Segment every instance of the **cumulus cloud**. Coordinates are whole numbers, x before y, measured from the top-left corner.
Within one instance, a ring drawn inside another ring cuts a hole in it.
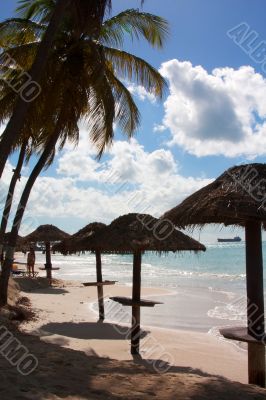
[[[87,194],[87,201],[91,206],[86,205],[83,209],[84,216],[95,212],[95,207],[101,207],[102,203],[101,199],[104,199],[105,208],[109,210],[104,215],[110,219],[124,212],[148,212],[158,216],[163,213],[166,209],[176,204],[182,199],[189,194],[210,182],[208,179],[196,178],[186,178],[181,175],[179,171],[179,165],[175,160],[170,150],[160,149],[150,152],[145,151],[144,147],[134,138],[130,142],[124,141],[117,141],[109,151],[107,160],[99,167],[94,169],[90,180],[102,184],[95,189],[86,189],[79,186],[79,193],[80,199]],[[86,181],[86,185],[90,185],[88,179],[89,173],[87,172],[86,159],[88,160],[87,165],[93,164],[90,154],[85,155],[81,158],[77,148],[66,152],[59,161],[60,172],[64,171],[64,179],[70,178],[75,179],[72,184],[74,188],[78,182]],[[73,159],[74,165],[79,166],[75,170],[77,175],[73,178],[73,170],[62,169],[62,167],[68,159]],[[92,190],[94,194],[92,202],[88,195],[88,191]],[[67,188],[67,194],[74,192]],[[95,195],[100,200],[95,202]],[[102,217],[101,212],[95,214]]]
[[[79,144],[75,147],[68,141],[64,147],[64,149],[61,153],[57,153],[58,157],[57,158],[58,163],[57,172],[59,175],[71,177],[77,179],[77,178],[84,181],[88,180],[89,181],[96,179],[96,172],[99,167],[99,164],[96,160],[97,151],[94,145],[90,140],[88,131],[84,125],[80,125],[80,131]]]
[[[9,185],[12,175],[12,170],[13,168],[10,162],[8,161],[7,161],[4,172],[1,178],[0,183],[0,210],[1,212],[4,208],[6,199],[6,195],[8,190]]]
[[[167,128],[162,124],[157,124],[155,123],[153,127],[153,131],[156,132],[164,132]]]
[[[38,225],[44,220],[52,224],[54,219],[65,219],[71,227],[71,221],[78,219],[85,224],[91,221],[102,221],[108,223],[119,215],[131,212],[144,212],[159,216],[194,191],[209,183],[208,179],[188,177],[183,177],[178,165],[169,149],[160,149],[149,152],[133,138],[130,142],[118,140],[108,152],[105,161],[100,163],[96,162],[93,151],[90,146],[84,146],[86,134],[83,130],[80,145],[75,148],[68,146],[58,157],[58,176],[43,176],[39,177],[32,192],[23,224],[22,234],[26,234]],[[19,198],[28,176],[24,175],[16,190],[16,204]],[[11,177],[12,166],[8,165],[5,182]]]
[[[228,157],[234,157],[242,155],[251,158],[261,155],[266,154],[266,80],[250,66],[243,66],[236,70],[232,68],[216,68],[210,74],[202,66],[194,66],[189,62],[182,62],[175,59],[162,64],[160,71],[169,81],[170,93],[164,104],[165,114],[162,126],[169,128],[172,136],[170,145],[179,145],[191,154],[198,156],[215,155],[224,155]]]
[[[127,87],[131,94],[135,96],[142,101],[148,100],[149,101],[152,103],[154,103],[156,102],[156,98],[155,94],[148,92],[143,86],[134,84],[128,84]]]

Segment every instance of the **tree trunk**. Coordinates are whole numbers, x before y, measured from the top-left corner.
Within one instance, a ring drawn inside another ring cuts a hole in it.
[[[57,0],[56,7],[38,50],[35,60],[29,73],[31,80],[36,86],[40,84],[48,59],[50,50],[64,13],[68,5],[69,1],[65,0]],[[30,108],[31,103],[28,99],[27,102],[21,91],[14,109],[13,114],[8,123],[1,137],[0,148],[0,178],[1,178],[5,165],[11,150],[12,145],[17,141],[23,127],[28,112]]]
[[[141,299],[141,262],[142,256],[140,251],[138,251],[133,254],[133,275],[132,296],[132,300],[136,303],[132,307],[132,315],[131,348],[131,354],[139,354],[139,350],[140,336],[141,333],[140,328],[140,307],[139,303]]]
[[[0,231],[0,254],[2,254],[4,238],[10,214],[10,212],[12,205],[14,193],[17,181],[20,179],[21,175],[21,170],[24,162],[27,145],[27,141],[24,141],[21,147],[21,148],[16,168],[17,169],[13,170],[13,174],[12,179],[11,179],[5,204],[1,222]]]
[[[105,319],[104,302],[103,286],[97,286],[98,301],[99,315],[99,320],[103,320],[102,321]],[[97,282],[103,282],[102,275],[102,271],[101,254],[99,250],[96,250],[95,254],[96,256],[96,268]]]
[[[0,307],[7,305],[8,282],[14,257],[14,253],[16,245],[19,230],[24,214],[31,191],[36,180],[46,163],[46,162],[54,148],[60,134],[60,124],[59,123],[53,135],[47,143],[43,152],[39,160],[35,166],[26,184],[20,200],[14,220],[10,236],[8,242],[7,250],[5,260],[4,262],[0,279]]]
[[[46,275],[47,279],[51,280],[52,278],[52,271],[51,254],[51,244],[50,242],[46,242],[45,245],[46,251],[45,249],[46,259],[45,267],[46,269]]]
[[[263,259],[262,248],[261,227],[261,223],[256,221],[246,222],[245,230],[246,246],[246,273],[247,295],[247,310],[248,334],[258,340],[258,343],[248,343],[248,367],[249,383],[257,385],[264,388],[266,384],[265,347],[263,341],[265,334],[264,300],[263,275]]]

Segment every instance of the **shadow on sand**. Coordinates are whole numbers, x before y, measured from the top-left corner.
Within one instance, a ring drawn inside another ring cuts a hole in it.
[[[66,289],[54,287],[47,287],[49,288],[39,289],[38,288],[38,293],[43,294],[65,294],[70,292],[66,290]],[[37,293],[37,290],[36,291]]]
[[[28,376],[21,375],[4,357],[0,357],[0,370],[1,374],[0,391],[0,400],[25,400],[32,399],[37,400],[62,398],[66,399],[87,400],[117,400],[121,399],[134,400],[147,400],[151,399],[170,400],[211,400],[215,399],[224,400],[265,400],[265,391],[238,383],[229,381],[220,377],[215,377],[190,368],[171,367],[168,373],[158,374],[152,367],[145,364],[144,360],[132,361],[120,361],[97,357],[97,354],[87,355],[83,352],[61,347],[56,344],[42,342],[38,337],[27,335],[14,331],[14,335],[38,360],[38,367]]]
[[[40,327],[42,333],[46,332],[49,334],[55,334],[78,339],[89,339],[112,340],[126,340],[130,339],[130,328],[122,325],[111,323],[107,323],[99,321],[95,323],[91,322],[84,322],[76,323],[72,322],[54,323],[49,323]],[[141,338],[144,338],[150,331],[145,331],[141,330]]]
[[[27,293],[34,292],[40,293],[43,294],[64,294],[69,293],[66,289],[59,287],[50,286],[50,282],[47,278],[39,277],[35,279],[34,279],[27,277],[21,277],[19,278],[13,278],[14,280],[18,285],[20,289],[21,290]]]

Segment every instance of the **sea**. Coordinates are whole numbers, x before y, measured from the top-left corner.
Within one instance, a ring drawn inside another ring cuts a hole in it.
[[[142,287],[166,289],[165,294],[154,293],[150,298],[163,303],[151,308],[141,308],[141,321],[144,326],[154,326],[163,328],[204,332],[219,336],[219,328],[226,326],[237,326],[246,325],[246,302],[245,247],[245,241],[238,243],[228,243],[206,244],[206,252],[193,253],[195,252],[169,253],[159,255],[155,253],[145,253],[142,258]],[[82,282],[95,281],[95,255],[90,253],[77,255],[65,256],[58,254],[52,255],[53,267],[60,267],[59,271],[54,271],[54,277],[69,280],[77,280]],[[132,255],[102,255],[103,278],[107,280],[114,280],[123,285],[132,286]],[[130,309],[126,307],[116,310],[112,301],[108,298],[108,286],[104,286],[107,319],[114,320],[123,316],[123,322],[130,323]],[[263,242],[264,274],[264,288],[266,288],[266,242]],[[37,253],[37,265],[44,263],[44,254]],[[97,312],[97,301],[89,305]]]

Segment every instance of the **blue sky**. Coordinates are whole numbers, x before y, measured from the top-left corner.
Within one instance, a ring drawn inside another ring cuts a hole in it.
[[[250,55],[257,45],[266,41],[265,4],[264,0],[163,0],[145,0],[144,11],[160,15],[169,21],[171,33],[162,51],[154,50],[142,42],[133,43],[126,41],[126,49],[145,59],[161,71],[168,81],[169,89],[162,102],[156,101],[134,85],[130,86],[142,114],[142,121],[133,144],[124,143],[117,133],[118,144],[106,155],[100,173],[94,161],[94,154],[87,144],[85,127],[81,153],[69,147],[57,156],[54,166],[43,175],[30,203],[30,212],[36,216],[35,223],[56,223],[61,227],[72,232],[94,219],[109,221],[121,212],[138,211],[127,198],[127,208],[120,209],[125,197],[141,192],[146,200],[157,215],[175,205],[187,195],[215,178],[230,166],[250,160],[264,163],[266,151],[266,130],[264,123],[266,116],[266,84],[262,62],[258,62]],[[254,30],[257,40],[245,52],[226,32],[243,23],[250,28],[246,34]],[[128,186],[111,193],[111,199],[107,200],[108,193],[119,185],[119,178],[115,183],[103,184],[103,170],[106,178],[111,171],[122,171]],[[13,16],[17,0],[0,0],[1,8],[0,14],[1,20]],[[141,6],[137,0],[113,0],[113,15],[126,8],[135,8]],[[58,189],[56,204],[43,202],[40,196],[43,186]],[[218,235],[209,229],[206,234],[207,239]],[[52,210],[49,215],[46,210],[50,205]],[[15,163],[15,155],[9,162]],[[23,175],[29,173],[26,167]]]

